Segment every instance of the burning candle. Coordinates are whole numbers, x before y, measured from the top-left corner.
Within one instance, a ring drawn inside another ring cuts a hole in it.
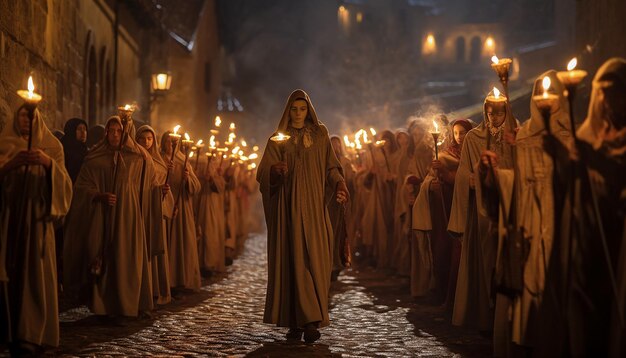
[[[549,111],[557,105],[559,99],[556,94],[548,93],[548,91],[551,85],[551,81],[549,77],[545,76],[542,81],[543,93],[540,95],[534,95],[533,99],[540,110],[545,111]]]
[[[235,123],[231,123],[229,127],[229,130],[233,131],[237,128],[236,127]]]
[[[247,143],[246,141],[242,139],[241,144],[242,147],[247,147]]]
[[[34,92],[35,86],[31,75],[28,79],[27,90],[18,90],[17,93],[26,103],[30,105],[35,106],[42,100],[42,96],[41,95]]]
[[[187,132],[184,135],[185,139],[182,140],[182,147],[185,152],[193,145],[193,142]]]
[[[575,69],[577,65],[577,59],[573,58],[567,65],[567,71],[558,71],[557,76],[562,83],[567,87],[578,86],[587,75],[587,72],[583,70]]]
[[[250,154],[248,158],[252,160],[256,159],[258,158],[258,154],[257,153],[254,153]]]
[[[258,152],[259,150],[259,148],[256,144],[254,147],[253,145],[253,150],[254,152]]]
[[[220,127],[222,122],[220,117],[218,116],[216,116],[215,121],[215,126],[219,128]]]
[[[279,144],[288,141],[290,138],[290,136],[282,133],[280,131],[269,139]]]
[[[344,143],[346,147],[350,147],[350,143],[351,144],[349,140],[348,135],[344,135],[343,140],[344,138]]]
[[[504,90],[504,94],[508,97],[508,91],[509,71],[512,61],[510,58],[505,58],[499,59],[495,54],[492,59],[491,58],[492,62],[491,66],[498,76],[503,86]]]
[[[375,137],[377,133],[375,129],[374,128],[370,128],[370,132],[373,137]]]
[[[177,133],[181,126],[180,125],[176,125],[172,133],[169,133],[169,137],[173,140],[178,141],[181,137],[181,135]]]
[[[500,91],[495,87],[494,87],[491,93],[487,96],[486,101],[493,105],[503,105],[507,100],[506,96],[502,96]]]

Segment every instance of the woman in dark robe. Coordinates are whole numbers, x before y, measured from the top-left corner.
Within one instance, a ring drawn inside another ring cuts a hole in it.
[[[72,118],[65,123],[64,130],[64,136],[60,139],[63,146],[65,160],[65,164],[67,171],[71,178],[74,184],[76,180],[81,167],[88,150],[86,142],[87,140],[88,127],[87,122],[79,118]]]
[[[332,148],[327,129],[318,119],[309,96],[303,90],[296,90],[290,96],[277,129],[280,133],[289,135],[290,139],[282,142],[268,141],[257,175],[262,195],[268,232],[268,282],[264,322],[290,328],[287,339],[300,339],[304,335],[305,342],[312,343],[321,337],[318,328],[329,325],[329,295],[333,249],[333,229],[325,201],[325,187],[335,188],[337,201],[346,202],[349,194],[341,172],[341,165]]]

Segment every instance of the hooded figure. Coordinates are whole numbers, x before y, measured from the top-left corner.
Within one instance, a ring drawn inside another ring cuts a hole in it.
[[[6,130],[0,138],[0,305],[0,339],[15,344],[46,345],[57,346],[59,342],[59,332],[54,224],[68,212],[72,194],[71,181],[64,167],[63,148],[47,127],[36,109],[32,127],[32,150],[28,154],[28,134],[24,135],[23,123],[28,126],[27,110],[23,105],[16,112],[11,130]],[[27,163],[28,173],[24,168]]]
[[[87,122],[79,118],[72,118],[65,123],[64,130],[64,135],[60,140],[63,147],[65,158],[65,165],[73,183],[75,182],[85,157],[87,154],[88,148],[86,142],[78,139],[77,135],[79,130],[87,132],[88,128]],[[82,125],[84,129],[78,127]]]
[[[287,338],[300,338],[303,334],[301,328],[305,328],[305,340],[310,343],[320,338],[317,328],[329,325],[328,305],[333,249],[333,229],[325,201],[325,187],[336,188],[338,198],[347,196],[347,190],[341,171],[341,166],[332,148],[327,129],[318,119],[309,97],[303,90],[296,90],[289,97],[277,131],[290,135],[290,140],[279,143],[269,139],[256,177],[260,184],[268,233],[268,283],[264,322],[291,328]]]
[[[190,163],[185,157],[181,149],[181,145],[177,145],[173,161],[171,159],[171,143],[165,143],[169,137],[169,132],[162,134],[161,147],[161,155],[165,163],[173,166],[170,171],[169,182],[174,199],[174,208],[171,215],[165,214],[173,218],[167,220],[167,236],[170,270],[171,288],[188,289],[195,291],[199,290],[201,285],[200,266],[199,267],[196,227],[193,204],[193,197],[199,193],[201,188],[200,183]]]
[[[469,131],[464,140],[457,172],[451,209],[448,226],[448,231],[457,236],[461,236],[462,248],[457,281],[456,294],[452,322],[455,325],[473,326],[481,330],[491,330],[493,326],[493,294],[491,286],[496,259],[497,241],[497,224],[492,223],[493,214],[488,211],[490,207],[482,189],[478,173],[481,152],[488,148],[498,155],[500,168],[511,168],[513,163],[511,147],[504,140],[503,136],[505,126],[514,121],[509,105],[503,106],[502,112],[494,111],[489,102],[485,101],[484,108],[484,119],[477,127]],[[497,123],[501,117],[502,123],[497,127]]]
[[[152,186],[154,175],[154,165],[150,155],[132,138],[132,121],[128,122],[125,129],[119,116],[113,116],[106,122],[104,139],[93,148],[86,157],[74,187],[75,193],[65,226],[64,243],[65,284],[86,294],[87,305],[95,314],[114,316],[137,316],[140,310],[144,312],[153,309],[150,266],[145,222],[142,212],[143,198]]]
[[[592,83],[592,90],[587,117],[577,132],[576,161],[569,163],[574,168],[566,181],[568,189],[565,197],[560,228],[561,234],[554,242],[545,284],[546,292],[540,315],[542,332],[540,343],[536,350],[538,356],[600,356],[623,357],[626,352],[625,320],[626,304],[626,237],[624,209],[626,205],[626,178],[623,174],[626,164],[626,59],[614,58],[604,63],[597,72]]]
[[[152,144],[146,149],[154,161],[154,175],[152,189],[144,195],[143,205],[149,210],[142,210],[146,228],[146,234],[149,244],[149,257],[151,262],[153,295],[157,304],[165,304],[171,301],[170,289],[169,266],[167,243],[166,218],[171,218],[174,205],[174,199],[171,190],[163,190],[167,176],[168,168],[161,156],[155,130],[147,124],[137,129],[136,141],[146,148],[142,142],[147,141],[146,137],[152,137]]]
[[[531,116],[520,129],[516,137],[517,159],[517,173],[512,169],[497,169],[498,182],[504,197],[504,206],[508,212],[514,212],[517,216],[518,229],[523,233],[525,241],[529,244],[528,257],[523,267],[523,289],[520,295],[514,298],[498,294],[497,299],[497,312],[508,312],[512,309],[513,315],[503,314],[497,316],[504,319],[496,320],[494,331],[494,356],[505,356],[510,350],[510,342],[520,345],[533,346],[538,333],[538,313],[544,294],[545,275],[549,262],[555,230],[555,208],[562,202],[556,202],[553,187],[553,179],[555,172],[552,153],[545,150],[546,135],[550,135],[550,140],[556,140],[561,147],[567,146],[571,136],[569,110],[567,98],[563,95],[565,88],[558,78],[555,71],[551,70],[543,74],[535,81],[533,95],[542,94],[542,79],[547,76],[552,82],[551,88],[559,97],[558,106],[551,111],[549,132],[546,128],[543,116],[535,101],[531,100],[530,107]],[[504,218],[500,213],[500,220],[498,252],[502,251],[506,233]],[[518,174],[517,185],[514,185],[514,174]],[[504,263],[496,265],[499,268],[508,263]],[[499,255],[499,260],[504,260],[504,256]]]

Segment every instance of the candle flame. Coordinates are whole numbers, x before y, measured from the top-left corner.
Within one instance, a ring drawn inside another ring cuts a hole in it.
[[[180,125],[176,125],[174,128],[174,132],[172,133],[176,134],[177,134],[177,133],[181,126]]]
[[[428,34],[427,38],[427,42],[429,45],[433,45],[435,43],[435,39],[433,35],[434,34]]]
[[[220,117],[218,116],[216,116],[215,121],[215,125],[216,127],[220,127],[222,122]]]
[[[231,123],[229,127],[230,130],[235,130],[236,128],[235,123]]]
[[[344,135],[343,140],[344,138],[344,142],[346,146],[350,146],[350,142],[348,136],[349,135]]]
[[[493,63],[497,65],[499,63],[499,59],[495,54],[491,59]]]
[[[35,86],[34,88],[34,83],[32,77],[33,76],[29,76],[27,87],[28,88],[29,96],[33,97],[32,96],[34,92]]]
[[[367,131],[366,133],[364,130],[363,135],[363,139],[364,143],[368,144],[372,142],[368,139]]]
[[[189,141],[190,141],[190,135],[189,137],[188,133],[185,133],[184,135],[186,140]]]
[[[127,104],[124,106],[124,110],[126,111],[130,111],[132,107],[130,106],[132,105]]]
[[[495,86],[493,89],[494,96],[497,100],[500,96],[500,92]]]
[[[544,90],[544,92],[548,90],[549,89],[551,85],[551,81],[549,77],[547,76],[545,76],[542,81],[542,86]]]
[[[257,167],[256,163],[252,163],[249,167],[252,169],[255,169]]]
[[[236,146],[234,149],[233,147],[232,154],[235,154],[239,152],[240,148],[239,146]]]
[[[259,147],[255,145],[254,147],[253,145],[253,151],[256,152],[259,150]]]
[[[210,138],[209,143],[211,147],[215,147],[215,137],[213,134]]]
[[[380,141],[376,141],[375,145],[378,147],[381,147],[385,145],[386,141],[384,140],[378,140]]]
[[[239,150],[238,155],[241,157],[245,156],[244,155],[244,151],[243,150]]]
[[[377,133],[374,128],[370,128],[370,133],[373,135],[371,136],[376,136]]]
[[[201,139],[195,144],[198,146],[202,145],[203,144],[203,140]]]
[[[189,154],[189,158],[192,158],[194,156],[194,152],[192,150]]]
[[[258,158],[258,154],[257,153],[253,153],[249,155],[249,159],[252,159],[253,160]]]
[[[435,133],[438,133],[439,131],[438,125],[436,121],[434,120],[433,119],[433,124],[435,128]]]
[[[356,147],[358,150],[362,149],[362,145],[359,138],[357,138],[355,139]]]
[[[241,146],[243,147],[247,147],[247,142],[244,140],[241,141]]]
[[[574,70],[576,68],[577,64],[577,59],[575,56],[574,58],[570,60],[567,66],[567,70],[570,71]]]

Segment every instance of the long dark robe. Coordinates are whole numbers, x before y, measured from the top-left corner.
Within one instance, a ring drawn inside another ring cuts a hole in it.
[[[268,283],[264,321],[283,327],[302,327],[307,324],[318,322],[320,327],[329,325],[328,305],[333,245],[333,232],[324,197],[326,186],[336,187],[338,182],[343,181],[340,164],[332,148],[327,129],[318,121],[308,95],[299,89],[290,96],[278,130],[292,133],[292,138],[286,143],[280,144],[268,141],[257,175],[263,199],[268,235]],[[289,127],[289,110],[293,101],[300,98],[307,100],[311,118],[302,130],[294,130]],[[290,171],[282,183],[270,183],[271,166],[280,161],[286,161]]]

